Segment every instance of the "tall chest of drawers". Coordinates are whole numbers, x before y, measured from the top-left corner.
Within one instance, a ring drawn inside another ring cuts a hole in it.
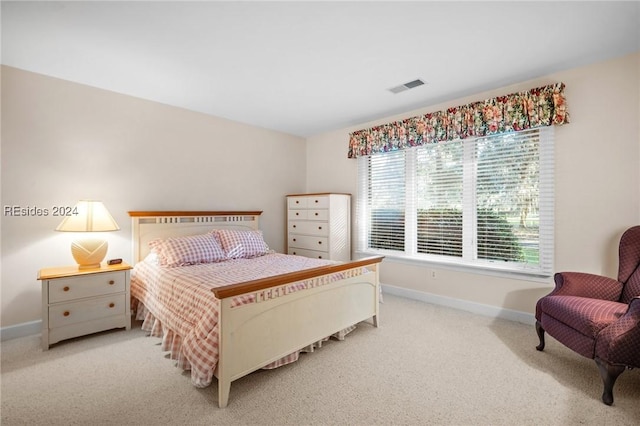
[[[315,193],[313,194],[293,194],[287,196],[288,248],[288,254],[298,255],[315,258],[345,261],[351,260],[351,194],[323,193]]]
[[[49,346],[62,340],[85,335],[114,328],[131,329],[130,302],[130,265],[124,263],[110,266],[105,265],[92,269],[79,270],[77,266],[47,268],[39,271],[38,278],[42,283],[42,349],[48,350]]]

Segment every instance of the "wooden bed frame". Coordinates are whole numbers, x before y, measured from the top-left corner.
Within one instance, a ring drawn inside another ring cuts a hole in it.
[[[218,381],[218,405],[222,408],[228,405],[231,382],[267,365],[285,356],[357,323],[371,319],[374,326],[378,327],[379,301],[379,265],[384,257],[372,257],[364,259],[300,271],[216,288],[213,292],[220,301],[219,334],[219,360],[214,374]],[[235,229],[259,229],[259,217],[262,211],[131,211],[133,238],[133,261],[138,262],[148,254],[148,242],[156,238],[201,234],[214,229],[228,228]],[[337,273],[342,272],[344,279],[287,294],[286,287],[298,281],[305,281]],[[254,294],[258,302],[232,307],[232,298],[244,294]],[[364,266],[368,272],[360,274]]]

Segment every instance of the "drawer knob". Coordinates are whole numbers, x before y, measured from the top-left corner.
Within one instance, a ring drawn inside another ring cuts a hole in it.
[[[109,308],[113,308],[115,305],[113,302],[109,304]]]
[[[320,259],[324,258],[320,255],[317,257]]]
[[[318,229],[321,230],[322,230],[322,226],[319,226]]]
[[[294,202],[297,204],[299,204],[299,201],[297,200]]]
[[[66,285],[63,289],[63,291],[67,292],[68,291],[71,289],[67,286]]]
[[[63,316],[67,317],[71,314],[70,313],[69,311],[64,311]]]
[[[293,224],[293,228],[296,228],[298,226],[294,225]]]
[[[110,280],[109,283],[109,285],[111,285],[115,284],[115,281],[114,280]]]
[[[316,199],[315,202],[316,203],[318,203],[320,201]]]
[[[300,215],[298,214],[300,213],[296,212],[296,216]]]
[[[293,238],[293,241],[296,242],[297,241],[296,238]]]
[[[317,211],[315,214],[315,216],[318,216],[319,215]]]
[[[321,245],[322,243],[322,241],[318,241],[318,244]]]

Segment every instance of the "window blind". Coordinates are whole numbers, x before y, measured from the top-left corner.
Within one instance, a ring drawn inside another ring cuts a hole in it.
[[[358,234],[358,250],[364,252],[381,252],[387,255],[550,276],[553,268],[553,213],[554,207],[553,168],[553,127],[546,127],[473,139],[447,141],[401,150],[358,157],[359,188],[356,206]]]
[[[406,200],[406,172],[405,151],[396,151],[385,155],[373,156],[369,159],[370,163],[369,172],[365,177],[367,188],[368,219],[370,230],[367,234],[368,238],[368,246],[375,249],[405,251],[405,219],[404,215]]]

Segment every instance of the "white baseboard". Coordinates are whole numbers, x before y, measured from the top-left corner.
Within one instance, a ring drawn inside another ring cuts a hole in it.
[[[504,308],[472,302],[409,289],[386,284],[381,284],[383,294],[388,294],[433,304],[440,305],[466,311],[485,316],[505,319],[531,325],[535,324],[535,315],[528,313]]]
[[[42,321],[40,320],[19,324],[0,328],[0,341],[4,341],[12,339],[34,335],[41,334]]]

